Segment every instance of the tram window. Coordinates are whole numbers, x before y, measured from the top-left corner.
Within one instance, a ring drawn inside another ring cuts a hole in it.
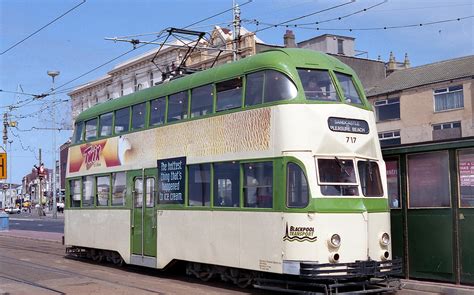
[[[188,116],[188,96],[187,91],[183,91],[176,94],[170,95],[168,101],[168,111],[167,122],[171,122],[176,121],[183,119],[186,119]]]
[[[120,172],[118,173],[113,173],[112,176],[112,206],[123,206],[125,205],[126,183],[126,176],[125,172]]]
[[[358,167],[359,177],[361,185],[361,189],[364,196],[369,197],[383,197],[383,190],[382,185],[379,168],[377,163],[372,161],[358,161],[357,165]]]
[[[194,165],[189,165],[188,169],[189,173],[188,180],[188,201],[189,206],[210,206],[210,186],[211,164],[196,164]]]
[[[474,207],[474,149],[466,149],[458,151],[458,165],[460,196],[460,207]]]
[[[329,72],[325,70],[303,69],[298,69],[298,73],[304,90],[305,95],[308,100],[327,101],[339,101],[336,90],[332,81],[329,75]]]
[[[243,189],[244,193],[244,207],[271,208],[273,207],[273,166],[272,162],[263,162],[259,163],[249,163],[243,164],[244,176],[244,185]]]
[[[271,102],[275,101],[288,100],[293,98],[297,96],[297,91],[296,87],[290,79],[286,76],[280,72],[271,70],[267,70],[265,73],[265,83],[264,98],[264,102]]]
[[[346,102],[356,104],[362,104],[361,98],[360,97],[357,91],[351,76],[346,74],[339,73],[335,73],[340,85],[342,88]]]
[[[165,96],[161,98],[155,99],[151,101],[150,108],[150,123],[149,121],[150,126],[154,126],[164,124],[165,120],[166,100]]]
[[[309,202],[309,192],[308,183],[305,175],[302,169],[297,164],[293,163],[288,163],[287,168],[287,203],[287,207],[299,208],[303,208],[307,206]]]
[[[335,157],[331,159],[318,159],[319,181],[321,185],[321,194],[329,196],[354,196],[359,195],[353,160],[341,159]]]
[[[392,160],[385,160],[386,166],[387,186],[387,190],[389,201],[390,208],[394,209],[401,208],[400,195],[399,172],[399,162],[397,158]]]
[[[134,192],[133,190],[134,206],[136,208],[142,208],[143,202],[143,182],[142,178],[136,178],[134,182]]]
[[[153,177],[150,177],[146,178],[146,207],[149,208],[154,207],[155,186],[155,180]]]
[[[108,176],[101,176],[97,177],[96,184],[97,182],[96,195],[97,199],[96,200],[96,205],[99,206],[107,206],[109,205],[110,185],[110,176],[106,175]]]
[[[115,111],[115,125],[114,130],[115,134],[117,134],[130,131],[129,130],[130,120],[130,111],[128,107]]]
[[[142,104],[133,105],[132,108],[132,128],[133,130],[140,129],[145,127],[146,109],[146,103],[140,103]]]
[[[419,154],[411,154],[407,156],[408,164],[408,174],[409,208],[449,207],[450,207],[450,197],[449,170],[449,163],[447,151],[443,151],[439,152],[435,152]]]
[[[218,163],[214,164],[214,200],[213,204],[217,207],[239,207],[240,168],[238,163],[231,162],[233,163]]]
[[[86,140],[88,140],[95,139],[97,136],[97,120],[96,118],[91,120],[86,121]]]
[[[240,108],[242,105],[242,80],[240,77],[234,79],[222,82],[216,84],[217,97],[216,106],[216,111],[223,111],[236,108]]]
[[[80,207],[81,203],[81,184],[80,180],[70,180],[69,184],[70,186],[70,206],[73,207]]]
[[[263,70],[255,73],[249,74],[246,77],[246,83],[245,102],[245,106],[251,106],[263,103],[263,92],[264,78],[265,74]]]
[[[191,94],[191,118],[209,114],[212,113],[213,105],[213,84],[208,84],[210,85],[206,85],[192,89]]]
[[[112,135],[112,124],[113,114],[111,111],[110,113],[102,114],[100,117],[99,123],[100,127],[99,135],[102,137],[103,136],[108,136]]]
[[[75,125],[74,133],[73,140],[74,138],[74,143],[78,143],[82,141],[83,139],[83,130],[84,126],[83,122],[77,122]]]
[[[95,177],[93,176],[84,176],[82,180],[82,207],[92,207],[94,203],[94,189]]]

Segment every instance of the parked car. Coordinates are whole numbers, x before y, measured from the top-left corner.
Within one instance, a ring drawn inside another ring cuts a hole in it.
[[[5,209],[5,212],[9,214],[20,214],[21,210],[19,208],[13,207],[9,207]]]

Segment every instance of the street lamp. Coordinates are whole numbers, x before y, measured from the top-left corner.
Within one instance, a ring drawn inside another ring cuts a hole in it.
[[[51,90],[53,95],[52,110],[52,122],[53,142],[53,146],[52,150],[53,156],[53,176],[52,187],[53,193],[52,191],[53,199],[53,218],[56,219],[57,217],[56,191],[56,135],[55,130],[56,126],[55,109],[55,91],[54,93],[55,87],[55,77],[59,75],[61,73],[58,71],[47,71],[47,73],[51,78],[52,76],[52,86]]]

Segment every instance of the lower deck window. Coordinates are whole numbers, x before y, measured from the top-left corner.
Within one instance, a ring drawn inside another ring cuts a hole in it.
[[[70,180],[69,185],[70,183],[70,206],[73,207],[80,207],[81,205],[81,184],[80,180]]]
[[[100,176],[98,177],[97,178],[97,200],[96,202],[97,206],[108,206],[109,204],[110,184],[110,176]]]
[[[240,176],[240,167],[239,163],[232,162],[230,163],[220,163],[214,164],[214,206],[219,207],[239,207],[240,202],[239,198]]]
[[[195,165],[189,165],[188,169],[189,173],[188,178],[188,186],[189,206],[210,206],[210,189],[211,185],[210,183],[211,173],[211,169],[210,164],[197,164]]]
[[[309,202],[309,189],[307,180],[305,175],[302,169],[297,164],[293,163],[288,163],[287,168],[287,193],[287,207],[303,208],[307,206]]]
[[[125,172],[120,172],[118,173],[113,173],[112,176],[112,206],[124,206],[125,204],[126,185],[126,181]]]
[[[244,193],[244,207],[272,208],[273,202],[273,166],[271,162],[263,162],[261,163],[249,163],[243,164],[244,176],[244,185],[243,189]]]
[[[317,159],[319,175],[319,181],[321,185],[321,194],[328,196],[355,196],[359,195],[357,182],[355,174],[354,163],[352,160],[346,159],[340,159],[336,157],[332,159]]]
[[[359,176],[361,184],[361,189],[364,196],[369,197],[383,197],[383,192],[382,185],[379,168],[377,163],[372,161],[358,161],[358,168]]]
[[[93,176],[84,176],[82,180],[82,207],[92,207],[94,203],[94,195],[95,177]]]

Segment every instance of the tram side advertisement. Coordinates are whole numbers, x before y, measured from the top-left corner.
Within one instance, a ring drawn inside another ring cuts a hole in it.
[[[159,196],[158,194],[160,204],[184,204],[185,186],[186,157],[179,157],[177,158],[173,158],[158,160],[157,162],[158,172]]]

